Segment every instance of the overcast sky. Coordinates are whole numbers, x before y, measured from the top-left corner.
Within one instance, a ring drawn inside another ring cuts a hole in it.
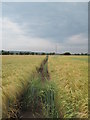
[[[89,2],[89,0],[1,0],[4,2]]]
[[[8,50],[21,50],[38,51],[51,52],[55,52],[57,46],[57,52],[63,53],[61,52],[69,51],[73,53],[77,53],[86,52],[88,51],[88,3],[86,2],[71,2],[47,3],[49,2],[44,3],[36,2],[38,3],[22,2],[24,3],[18,2],[12,3],[8,3],[4,2],[2,6],[3,24],[3,49]]]

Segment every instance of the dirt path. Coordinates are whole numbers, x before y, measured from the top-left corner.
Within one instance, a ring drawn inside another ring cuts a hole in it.
[[[25,111],[24,110],[21,114],[21,117],[19,118],[43,118],[43,116],[41,116],[42,110],[41,112],[41,108],[36,109],[35,113],[32,111],[30,107]]]
[[[48,72],[48,55],[45,60],[44,58],[44,60],[41,65],[39,69],[37,69],[37,71],[41,76],[41,80],[44,81],[47,79],[48,81],[50,78],[50,76]]]
[[[25,111],[21,112],[21,114],[20,118],[43,118],[42,113],[42,106],[39,100],[38,106],[34,112],[32,111],[32,107],[31,106]],[[46,79],[49,80],[49,76],[50,78],[48,71],[48,55],[41,64],[40,67],[41,68],[36,68],[38,73],[39,73],[39,74],[41,78],[41,80],[42,82],[46,80]]]

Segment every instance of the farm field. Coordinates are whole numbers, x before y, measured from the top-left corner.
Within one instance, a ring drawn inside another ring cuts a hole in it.
[[[70,117],[81,118],[87,118],[88,116],[88,57],[86,56],[49,56],[48,67],[51,83],[52,81],[55,85],[55,102],[59,112],[59,116],[66,118],[72,118]]]
[[[2,118],[2,113],[1,115],[2,111],[2,79],[1,81],[2,77],[1,73],[2,73],[1,67],[2,61],[1,63],[2,59],[1,58],[2,58],[0,54],[0,119]]]
[[[17,105],[15,104],[17,103],[19,98],[23,95],[23,105],[25,110],[27,106],[31,106],[31,104],[33,109],[39,108],[38,107],[38,103],[40,108],[43,106],[43,111],[45,112],[41,114],[45,117],[52,117],[56,118],[60,117],[65,118],[73,118],[71,117],[78,118],[87,118],[88,116],[88,57],[86,56],[53,56],[49,55],[47,59],[46,56],[30,55],[31,56],[21,55],[23,56],[15,55],[10,55],[8,56],[2,56],[2,93],[3,103],[2,108],[3,106],[3,116],[6,117],[10,118],[12,113],[13,115],[16,111],[14,109],[13,105]],[[30,112],[29,116],[32,115]],[[37,114],[35,113],[34,117]],[[7,112],[10,111],[9,113]]]
[[[31,80],[33,76],[33,73],[36,72],[36,67],[39,67],[42,61],[45,57],[46,56],[14,56],[16,55],[12,56],[8,55],[10,56],[2,56],[2,99],[3,103],[2,101],[3,106],[2,104],[3,110],[3,117],[10,117],[10,115],[8,115],[8,110],[14,112],[15,112],[12,107],[13,104],[17,104],[16,103],[18,99],[27,88],[27,85],[30,84]]]

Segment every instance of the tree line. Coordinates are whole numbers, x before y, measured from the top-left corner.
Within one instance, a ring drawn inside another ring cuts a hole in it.
[[[0,53],[0,54],[5,55],[55,55],[55,53],[54,52],[50,53],[40,52],[33,52],[21,51],[15,52],[17,51],[6,51],[2,50]]]
[[[2,50],[0,53],[0,54],[5,55],[88,55],[88,53],[79,53],[71,54],[70,52],[66,52],[61,54],[53,52],[48,53],[44,52],[33,52],[21,51],[15,52],[17,51],[8,51]]]

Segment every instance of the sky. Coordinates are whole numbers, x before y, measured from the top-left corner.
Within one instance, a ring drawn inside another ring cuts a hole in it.
[[[2,0],[2,2],[89,2],[89,0]]]
[[[5,50],[19,50],[45,52],[56,52],[61,53],[69,51],[69,52],[74,53],[80,53],[84,52],[84,53],[88,52],[88,3],[86,2],[37,2],[3,2],[2,7],[2,48]]]

